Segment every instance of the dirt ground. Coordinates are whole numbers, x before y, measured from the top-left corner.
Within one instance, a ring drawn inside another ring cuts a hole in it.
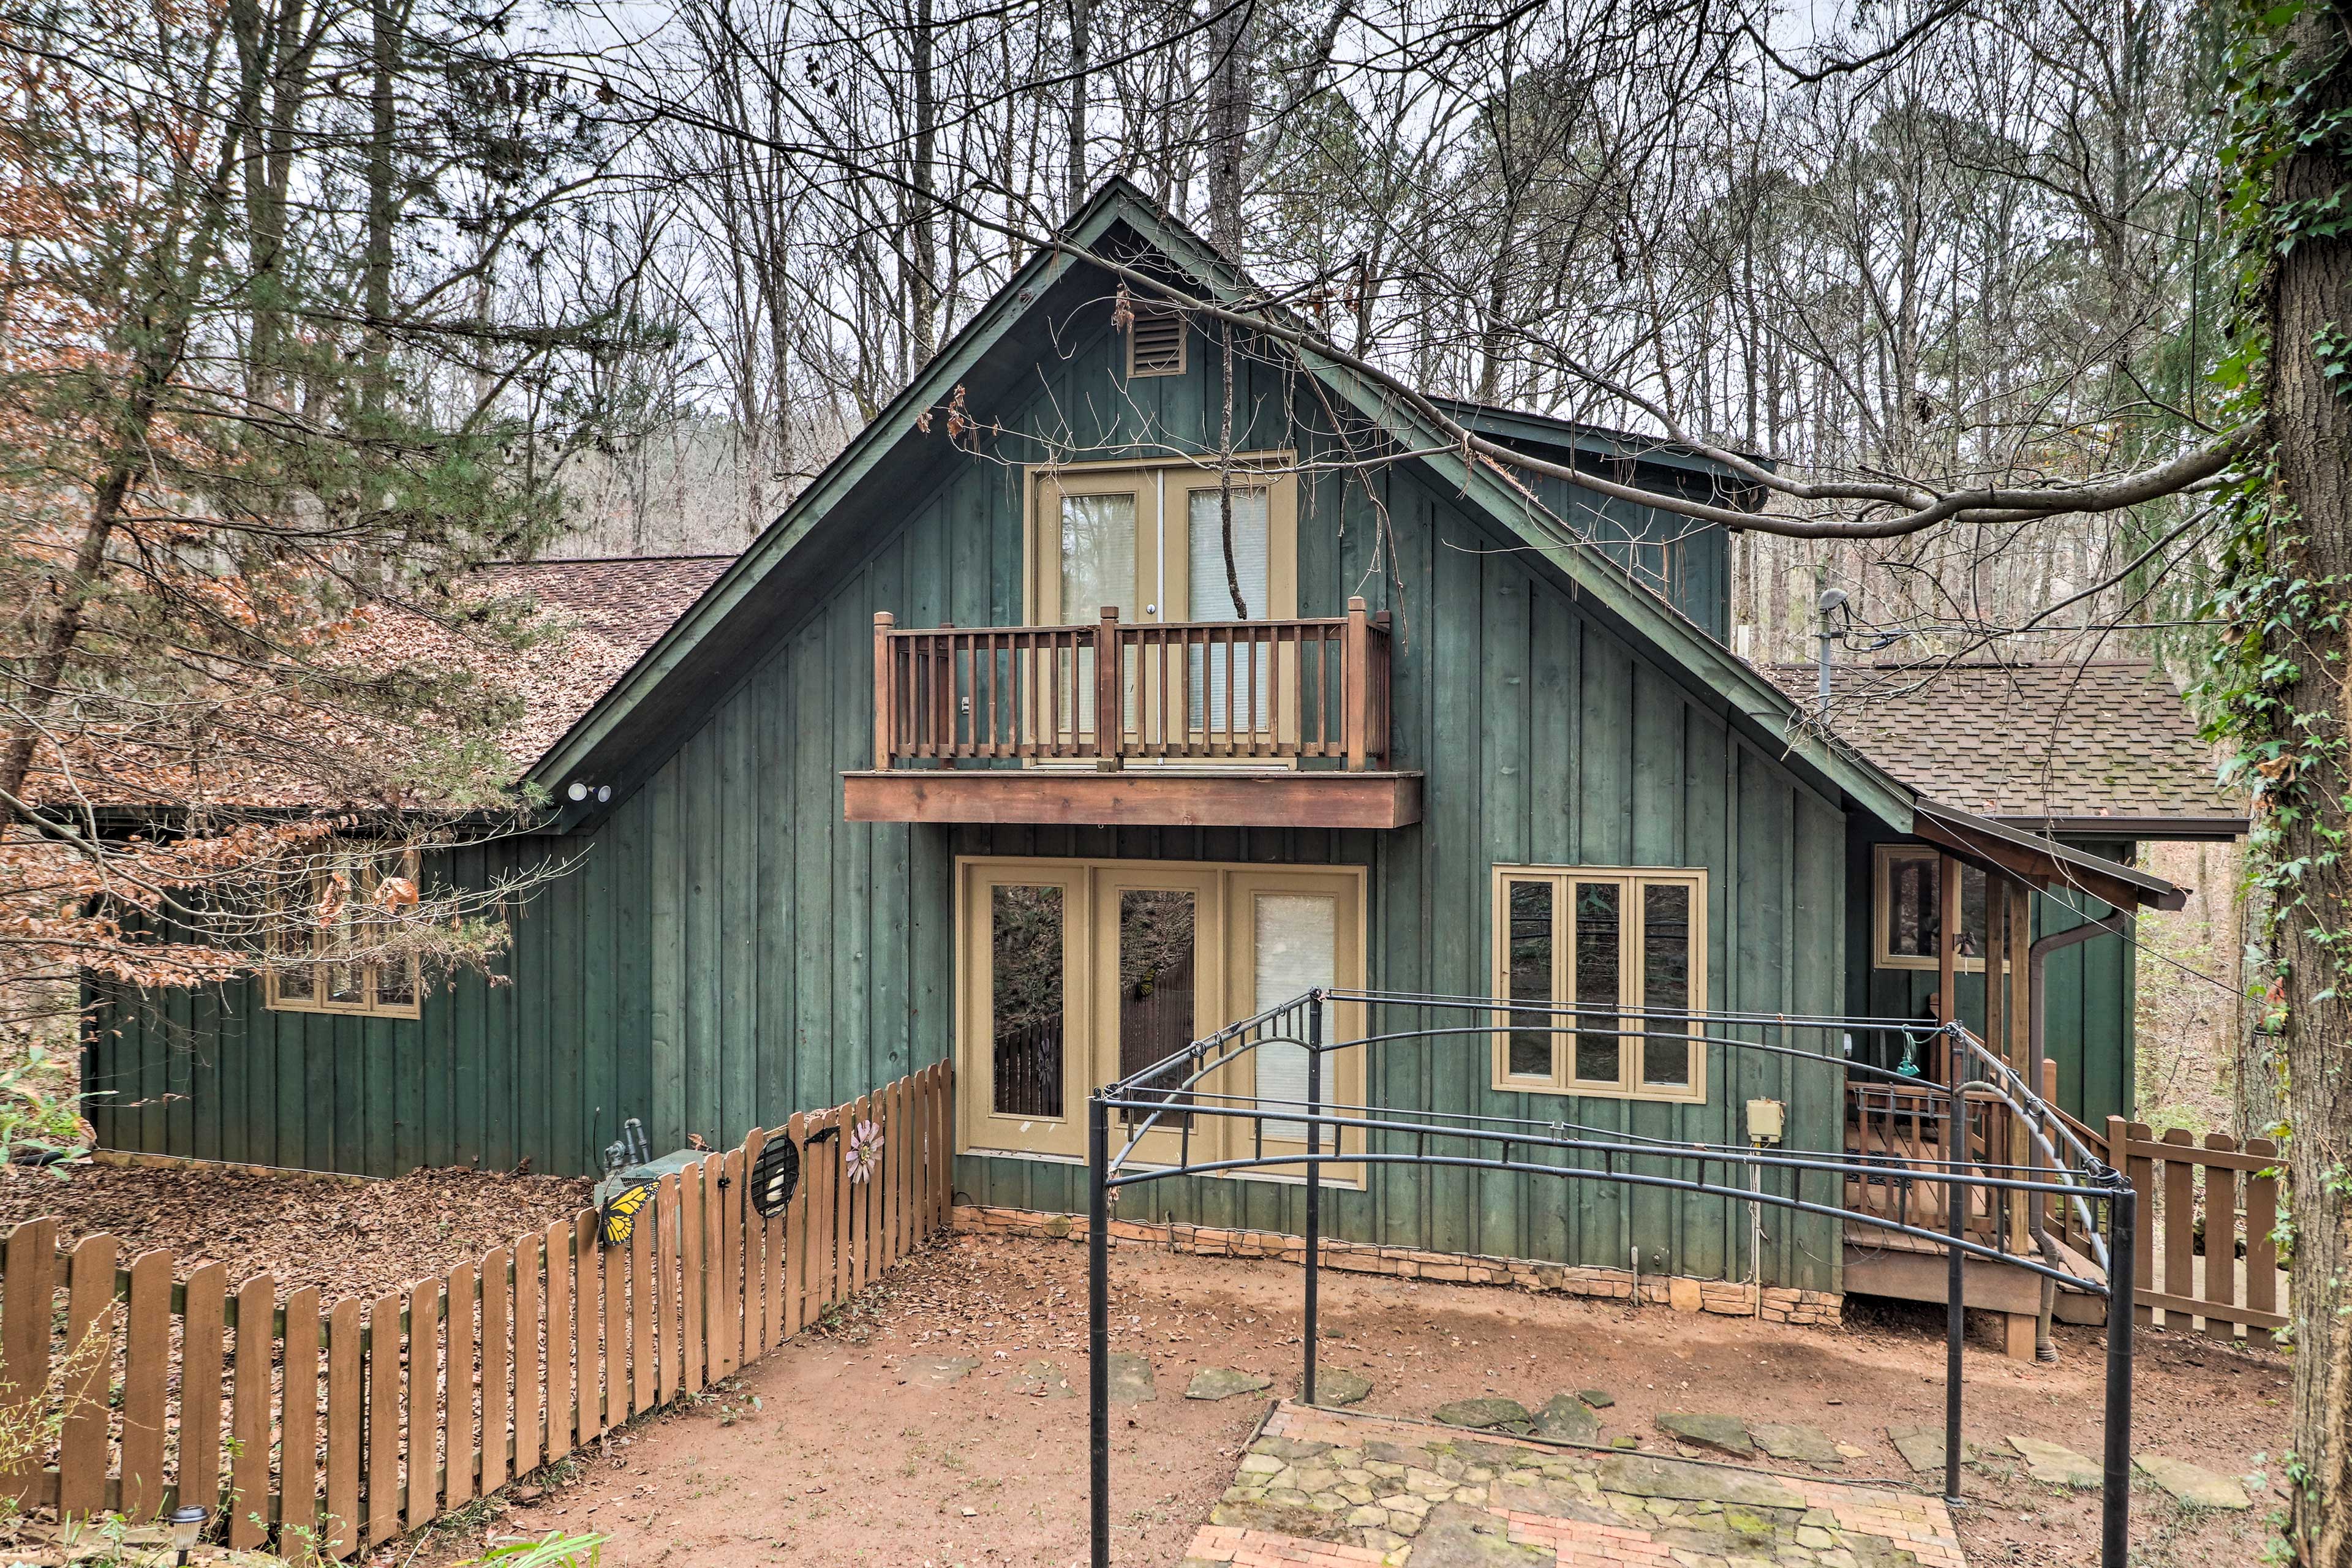
[[[583,1463],[546,1477],[389,1561],[450,1565],[499,1541],[594,1531],[609,1536],[607,1564],[1054,1565],[1084,1562],[1087,1521],[1084,1251],[1066,1243],[965,1237],[919,1259],[823,1332],[790,1344],[695,1406],[646,1419]],[[1363,1409],[1423,1416],[1441,1401],[1495,1393],[1534,1405],[1559,1390],[1608,1390],[1603,1439],[1623,1434],[1664,1450],[1654,1416],[1681,1409],[1813,1424],[1869,1453],[1847,1468],[1852,1479],[1914,1482],[1885,1436],[1889,1426],[1941,1423],[1941,1310],[1859,1306],[1843,1331],[1791,1328],[1492,1289],[1332,1275],[1324,1286],[1325,1363],[1362,1371],[1376,1385]],[[1114,1348],[1151,1357],[1157,1400],[1113,1413],[1115,1561],[1168,1568],[1216,1500],[1265,1410],[1266,1394],[1202,1403],[1181,1397],[1192,1372],[1206,1365],[1261,1371],[1291,1393],[1299,1347],[1298,1270],[1274,1263],[1194,1258],[1136,1250],[1114,1255]],[[2096,1557],[2097,1498],[2039,1486],[1999,1455],[2012,1432],[2098,1454],[2102,1335],[2062,1328],[2060,1365],[2042,1369],[2008,1362],[1990,1342],[1968,1350],[1964,1430],[1980,1449],[1957,1522],[1972,1564],[2087,1563]],[[2135,1446],[2240,1477],[2268,1468],[2284,1442],[2290,1371],[2283,1359],[2150,1331],[2141,1337]],[[2252,1513],[2193,1513],[2138,1488],[2133,1535],[2149,1568],[2255,1563],[2277,1494],[2261,1476]],[[1046,1398],[1015,1392],[1027,1363],[1058,1362],[1074,1394]],[[902,1363],[944,1354],[978,1358],[979,1370],[942,1388]]]
[[[395,1180],[362,1183],[254,1175],[223,1168],[123,1167],[93,1163],[72,1166],[67,1177],[27,1166],[0,1166],[0,1230],[44,1215],[59,1219],[61,1245],[95,1234],[113,1234],[125,1244],[125,1258],[159,1247],[175,1252],[181,1279],[207,1261],[223,1263],[234,1285],[265,1271],[277,1277],[280,1295],[314,1284],[330,1301],[346,1295],[371,1298],[467,1261],[584,1206],[591,1184],[579,1180],[463,1171],[420,1171]]]

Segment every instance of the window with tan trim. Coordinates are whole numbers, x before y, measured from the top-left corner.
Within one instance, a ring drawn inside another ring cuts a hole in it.
[[[1028,470],[1024,597],[1029,625],[1054,626],[1092,623],[1109,605],[1124,622],[1213,622],[1297,618],[1297,479],[1288,451],[1237,454],[1234,459],[1232,572],[1227,571],[1223,538],[1223,482],[1208,458],[1171,458],[1147,462],[1032,466]]]
[[[1942,912],[1939,851],[1930,847],[1881,843],[1874,853],[1874,964],[1877,968],[1938,972]],[[1981,868],[1963,865],[1960,881],[1961,910],[1957,956],[1959,971],[1982,973],[1988,935],[1986,877]]]
[[[1685,1101],[1706,1100],[1705,1051],[1697,1026],[1675,1016],[1705,1011],[1706,996],[1706,873],[1703,869],[1497,867],[1493,884],[1494,996],[1531,1005],[1527,1012],[1497,1011],[1493,1043],[1492,1086],[1504,1090]],[[1534,1009],[1572,1005],[1580,1009],[1573,1016]],[[1612,1007],[1641,1010],[1621,1016],[1605,1010]]]
[[[416,900],[418,865],[415,852],[387,852],[354,845],[325,854],[312,873],[309,902],[298,910],[289,899],[270,939],[278,962],[265,974],[265,1003],[269,1010],[417,1017],[422,1010],[419,966],[415,957],[362,957],[381,952],[399,908]]]
[[[960,858],[957,866],[959,1145],[962,1151],[1077,1160],[1084,1157],[1086,1101],[1093,1089],[1137,1072],[1227,1025],[1319,986],[1358,988],[1363,984],[1363,873],[1360,868],[1276,868],[1192,862]],[[1144,1138],[1142,1159],[1174,1161],[1186,1148],[1196,1162],[1254,1143],[1246,1122],[1169,1110]],[[1243,1055],[1205,1089],[1281,1100],[1304,1097],[1304,1048],[1275,1042]],[[1328,1054],[1326,1103],[1360,1103],[1360,1050]],[[1327,1040],[1360,1035],[1360,1006],[1334,1005],[1324,1018]],[[1266,1129],[1270,1150],[1304,1144],[1299,1125],[1275,1121]],[[1344,1168],[1326,1168],[1335,1180],[1353,1179]]]

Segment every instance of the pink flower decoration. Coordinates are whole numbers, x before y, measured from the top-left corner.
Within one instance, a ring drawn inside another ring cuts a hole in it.
[[[849,1180],[865,1184],[872,1179],[880,1160],[884,1139],[881,1130],[872,1121],[861,1121],[856,1124],[845,1145],[845,1159]]]

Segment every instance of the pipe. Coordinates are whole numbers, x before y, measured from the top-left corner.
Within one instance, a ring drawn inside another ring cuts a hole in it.
[[[1963,1344],[1965,1336],[1964,1249],[1969,1186],[1964,1169],[1946,1188],[1949,1230],[1948,1287],[1945,1500],[1949,1507],[1961,1503],[1960,1489]],[[1962,1125],[1956,1115],[1955,1128]],[[1956,1136],[1966,1137],[1963,1130]]]
[[[1087,1123],[1089,1184],[1088,1278],[1090,1528],[1092,1568],[1110,1568],[1110,1552],[1108,1297],[1108,1107],[1099,1093],[1089,1100]]]
[[[1308,1162],[1307,1166],[1305,1205],[1305,1257],[1303,1403],[1311,1408],[1315,1405],[1318,1325],[1318,1292],[1320,1227],[1320,1121],[1310,1119],[1307,1125]],[[1320,1110],[1322,1008],[1319,998],[1311,994],[1306,1032],[1307,1036],[1307,1091],[1310,1117]],[[1339,1133],[1334,1130],[1334,1155],[1339,1152]]]
[[[2129,1568],[2130,1441],[2134,1330],[2136,1320],[2136,1247],[2138,1194],[2128,1181],[2116,1181],[2110,1194],[2110,1252],[2115,1261],[2110,1267],[2102,1490],[2102,1568]]]

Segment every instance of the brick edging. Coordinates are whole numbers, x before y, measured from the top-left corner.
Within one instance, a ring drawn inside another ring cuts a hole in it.
[[[1434,1252],[1328,1238],[1323,1242],[1323,1267],[1341,1271],[1501,1287],[1606,1300],[1633,1300],[1636,1286],[1631,1271],[1496,1257]],[[1643,1275],[1639,1281],[1640,1300],[1680,1310],[1761,1319],[1766,1321],[1824,1327],[1842,1327],[1841,1296],[1780,1286],[1763,1288],[1759,1313],[1756,1289],[1743,1282]],[[1115,1219],[1109,1226],[1112,1240],[1200,1256],[1263,1258],[1304,1264],[1304,1239],[1279,1232]],[[1086,1216],[986,1205],[957,1205],[951,1227],[959,1233],[1018,1235],[1048,1239],[1086,1240],[1089,1223]]]

